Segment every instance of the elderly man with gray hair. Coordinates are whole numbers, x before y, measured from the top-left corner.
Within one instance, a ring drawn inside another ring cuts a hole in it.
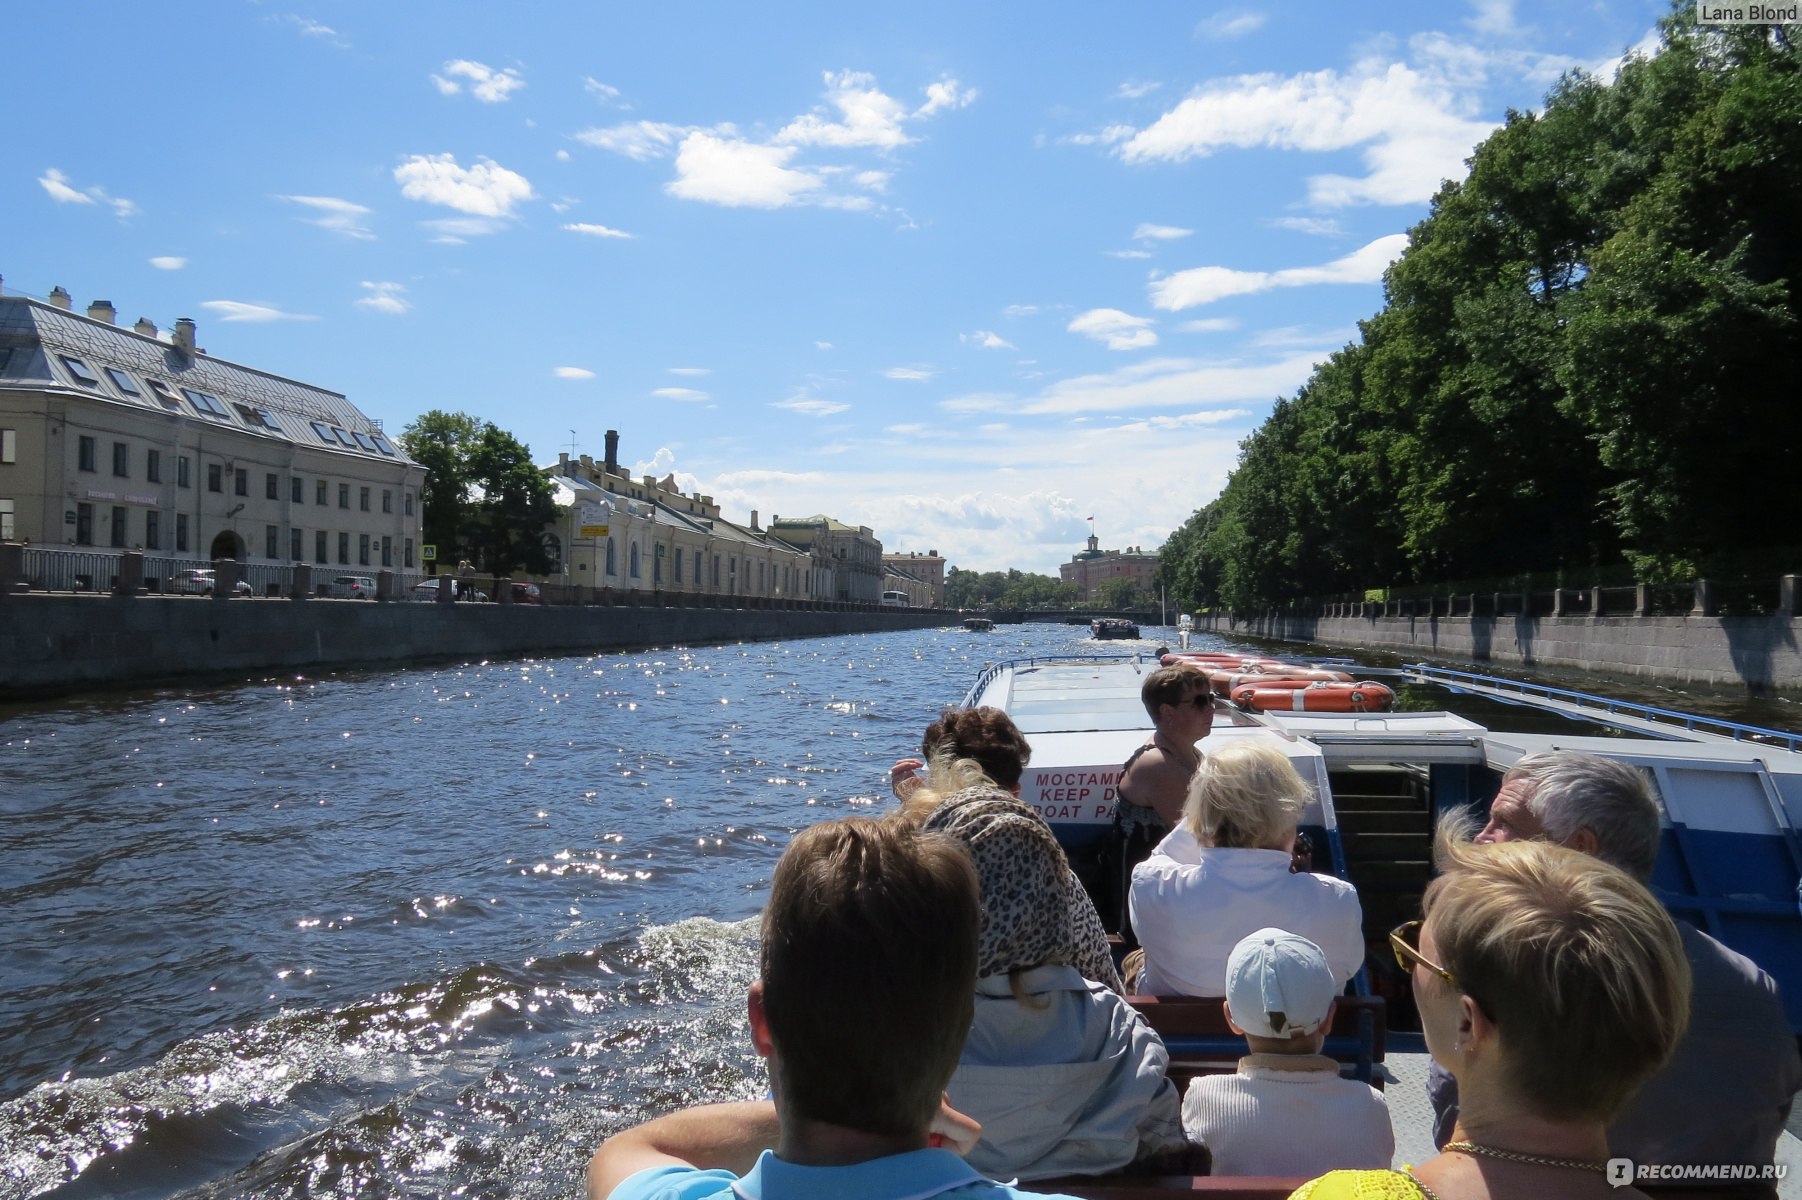
[[[1694,976],[1690,1026],[1666,1068],[1650,1080],[1607,1129],[1612,1154],[1639,1162],[1666,1164],[1770,1163],[1802,1079],[1802,1060],[1774,980],[1756,964],[1682,920],[1675,921]],[[1553,751],[1522,757],[1506,775],[1476,841],[1543,840],[1591,854],[1649,885],[1660,839],[1660,808],[1645,774],[1627,763],[1581,752]],[[1443,1146],[1458,1116],[1457,1084],[1450,1074],[1434,1063],[1427,1084],[1435,1110],[1435,1141]]]

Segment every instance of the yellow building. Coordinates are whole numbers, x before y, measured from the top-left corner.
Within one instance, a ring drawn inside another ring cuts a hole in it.
[[[944,580],[947,563],[934,549],[924,554],[916,552],[883,554],[881,559],[885,574],[883,590],[897,590],[907,593],[911,607],[930,608],[944,608]]]
[[[882,546],[869,527],[851,526],[820,514],[806,518],[771,518],[770,529],[775,535],[809,555],[814,587],[822,592],[826,598],[849,602],[878,604],[883,590]]]

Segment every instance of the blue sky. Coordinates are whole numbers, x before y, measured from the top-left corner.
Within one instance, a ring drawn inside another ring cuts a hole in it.
[[[1564,69],[1606,71],[1651,37],[1663,0],[1222,6],[1192,3],[792,4],[211,3],[9,5],[9,169],[0,188],[0,272],[9,291],[113,300],[123,322],[193,317],[211,354],[340,391],[394,433],[430,408],[470,412],[513,432],[543,464],[570,447],[600,457],[606,428],[621,431],[623,462],[717,497],[730,519],[821,513],[873,527],[889,550],[937,550],[965,569],[1055,571],[1094,529],[1104,547],[1154,546],[1222,487],[1241,440],[1381,303],[1380,276],[1437,187],[1511,108],[1532,109]]]

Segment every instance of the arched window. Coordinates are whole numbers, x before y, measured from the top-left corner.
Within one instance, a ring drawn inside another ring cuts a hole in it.
[[[615,544],[613,539],[609,538],[606,545],[605,564],[605,575],[612,576],[616,574],[615,555]]]
[[[638,544],[634,544],[630,546],[629,559],[629,568],[630,576],[635,579],[640,578],[640,556]]]

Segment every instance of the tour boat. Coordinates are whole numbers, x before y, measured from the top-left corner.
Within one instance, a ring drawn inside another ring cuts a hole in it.
[[[1096,618],[1090,622],[1091,636],[1098,640],[1121,639],[1138,639],[1140,635],[1139,627],[1132,621],[1120,618]]]
[[[991,631],[993,627],[992,619],[984,617],[966,617],[962,623],[964,628],[969,631],[984,632]]]

